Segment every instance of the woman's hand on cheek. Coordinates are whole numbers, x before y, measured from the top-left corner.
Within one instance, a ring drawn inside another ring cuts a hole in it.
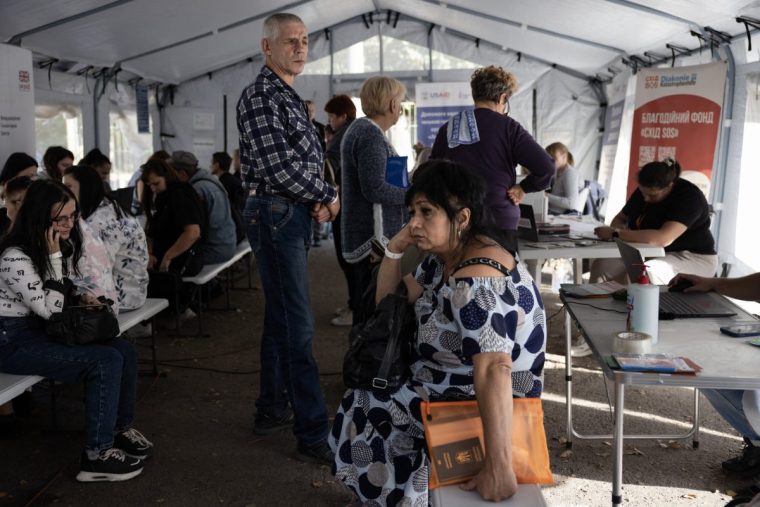
[[[391,251],[397,253],[404,253],[409,246],[415,244],[411,234],[411,226],[409,222],[388,242],[387,248]]]
[[[47,231],[46,236],[49,256],[60,251],[60,246],[59,242],[60,234],[55,230],[53,226],[50,226]]]

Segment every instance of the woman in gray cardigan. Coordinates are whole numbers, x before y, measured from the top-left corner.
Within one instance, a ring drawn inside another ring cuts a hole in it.
[[[549,211],[554,214],[564,214],[568,212],[574,212],[583,213],[587,193],[583,193],[584,182],[575,168],[573,155],[563,143],[555,142],[546,147],[546,150],[555,162],[556,176],[552,189],[548,196]]]
[[[342,253],[352,272],[351,292],[359,297],[352,298],[356,305],[371,281],[371,242],[374,238],[384,244],[400,230],[406,221],[407,213],[404,204],[405,189],[387,183],[385,176],[388,159],[398,155],[386,137],[386,131],[398,121],[401,111],[401,104],[406,92],[404,85],[397,80],[382,76],[376,76],[365,81],[360,92],[361,104],[366,117],[355,120],[346,131],[341,146],[341,217]],[[358,308],[352,308],[355,323],[358,315]]]

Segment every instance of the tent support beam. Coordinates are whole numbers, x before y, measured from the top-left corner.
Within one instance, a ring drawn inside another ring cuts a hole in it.
[[[565,34],[556,31],[528,25],[524,25],[527,30],[555,37],[561,39],[621,54],[626,54],[626,51],[620,48]],[[486,19],[518,28],[522,28],[524,24],[505,18],[488,14],[469,8],[451,4],[438,0],[420,0],[424,2],[446,7],[448,9],[453,10],[484,19]]]
[[[627,0],[607,0],[608,2],[622,6],[645,13],[683,23],[695,27],[700,27],[699,23],[656,9]]]
[[[21,44],[22,39],[31,35],[57,27],[67,23],[81,19],[110,9],[134,1],[132,0],[116,0],[112,2],[93,9],[88,10],[65,18],[48,23],[20,33],[13,36],[8,40],[8,44],[19,45]]]
[[[719,252],[720,231],[723,226],[723,204],[725,196],[725,184],[727,175],[728,153],[731,137],[736,78],[736,66],[730,43],[725,43],[718,48],[725,50],[725,59],[728,65],[725,97],[720,126],[717,167],[717,178],[714,177],[712,203],[718,216],[712,225],[716,248]]]
[[[593,80],[593,76],[588,75],[570,68],[531,55],[521,51],[522,58],[546,65],[566,74],[581,80]],[[405,18],[431,27],[427,34],[432,43],[432,31],[436,27],[429,22],[413,16],[404,15]],[[260,56],[262,52],[258,51],[242,60],[211,70],[211,72],[216,72],[220,70],[233,67],[248,59]],[[466,40],[474,41],[475,38],[459,31],[447,28],[446,32]],[[486,40],[481,39],[481,46],[485,44],[498,49],[502,50],[503,46]],[[201,74],[181,81],[179,84],[186,83],[207,75],[209,71],[206,71]],[[347,20],[328,27],[332,33],[339,27],[353,21]],[[430,69],[431,83],[433,74],[432,59],[432,44],[429,44],[430,50],[430,60],[431,64]],[[322,30],[309,34],[312,36],[322,32]],[[333,36],[330,39],[332,45]],[[331,44],[331,55],[333,53]]]

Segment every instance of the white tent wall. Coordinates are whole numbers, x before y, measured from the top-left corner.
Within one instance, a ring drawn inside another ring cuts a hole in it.
[[[127,145],[123,148],[132,156],[127,160],[124,168],[115,168],[129,174],[143,162],[144,153],[160,145],[159,134],[159,118],[153,95],[149,92],[149,108],[153,127],[150,140],[138,135],[133,113],[136,109],[136,105],[134,88],[127,83],[120,82],[117,89],[112,80],[107,84],[105,93],[98,102],[96,123],[94,115],[95,111],[93,94],[96,88],[96,80],[90,77],[86,84],[85,77],[53,71],[48,79],[48,70],[35,69],[35,101],[37,105],[50,105],[64,110],[73,107],[81,109],[83,125],[83,153],[74,153],[78,158],[97,145],[108,157],[111,152],[110,125],[112,112]],[[123,175],[114,173],[112,177],[112,185],[119,186],[125,184],[127,179]],[[39,159],[47,147],[38,145],[36,151]],[[98,81],[97,92],[100,96],[102,85]]]
[[[81,109],[83,124],[83,140],[85,151],[95,146],[95,127],[93,101],[91,93],[87,91],[87,87],[82,77],[58,72],[52,72],[49,77],[47,70],[35,68],[34,73],[35,95],[35,105],[47,105],[62,108],[73,106]],[[47,147],[38,145],[36,151],[39,159]],[[95,80],[90,79],[90,89],[94,88]],[[84,152],[75,155],[82,156]]]

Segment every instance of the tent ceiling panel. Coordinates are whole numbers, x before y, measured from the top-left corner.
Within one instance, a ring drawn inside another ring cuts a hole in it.
[[[224,67],[260,53],[261,21],[238,26],[183,44],[125,62],[123,67],[146,77],[174,83],[193,78],[210,71]],[[333,25],[336,19],[345,19],[357,16],[374,8],[370,0],[344,2],[338,5],[332,0],[315,0],[299,5],[289,10],[303,19],[309,31],[313,33]],[[209,1],[207,7],[213,2]]]
[[[272,8],[267,5],[257,7],[248,0],[226,0],[224,9],[214,8],[211,1],[184,2],[180,0],[134,0],[100,13],[82,18],[28,37],[24,42],[25,46],[41,51],[45,48],[52,46],[56,54],[51,55],[59,58],[73,55],[86,61],[114,63],[199,36],[208,35],[215,31],[244,19],[266,14]]]
[[[599,67],[601,62],[606,62],[618,55],[615,52],[585,45],[580,43],[526,30],[500,22],[451,9],[419,0],[380,0],[381,7],[395,10],[444,27],[453,29],[513,50],[532,55],[547,61],[564,65],[582,72],[591,72]]]
[[[385,10],[399,11],[401,23],[410,18],[431,24],[514,51],[590,75],[603,70],[623,54],[641,54],[646,50],[670,57],[664,45],[668,42],[694,49],[700,44],[689,32],[707,25],[732,35],[743,33],[743,27],[733,19],[739,14],[760,18],[760,2],[755,0],[640,0],[536,0],[529,2],[506,2],[494,0],[269,0],[265,2],[196,0],[46,0],[0,0],[0,37],[4,40],[31,30],[21,41],[21,45],[37,52],[41,57],[50,56],[69,62],[109,67],[123,61],[123,68],[146,78],[176,83],[245,59],[258,53],[262,18],[269,13],[284,9],[302,16],[313,37],[324,28],[335,27],[336,41],[347,24],[362,23],[357,18],[362,14],[380,10],[367,34],[382,26],[383,34],[394,36]],[[401,38],[408,39],[418,32],[413,28]],[[423,30],[416,36],[422,41],[427,32]]]
[[[25,0],[3,0],[0,9],[0,40],[5,41],[18,34],[73,16],[98,8],[113,2],[113,0],[56,0],[53,7],[50,2],[44,2]]]

